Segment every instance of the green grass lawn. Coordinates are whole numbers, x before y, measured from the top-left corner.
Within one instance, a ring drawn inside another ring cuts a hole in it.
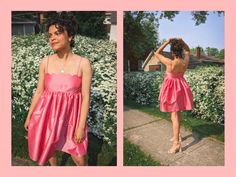
[[[153,158],[149,155],[147,155],[139,149],[139,147],[131,143],[125,138],[124,141],[124,166],[160,166],[160,163],[159,163],[152,159]]]
[[[195,134],[200,138],[209,137],[216,139],[222,142],[224,142],[224,125],[221,125],[213,123],[208,121],[195,118],[193,118],[190,114],[190,112],[186,111],[181,114],[182,116],[182,120],[181,125],[188,130],[192,131]],[[133,101],[129,100],[125,100],[124,103],[124,105],[131,108],[140,110],[141,111],[151,115],[155,117],[162,118],[167,120],[170,121],[170,114],[161,112],[159,108],[153,105],[143,106],[138,104]]]
[[[115,166],[116,164],[116,147],[111,148],[107,143],[103,142],[103,141],[92,134],[89,133],[89,135],[88,140],[89,138],[88,151],[87,159],[89,167],[90,166]],[[25,137],[27,134],[23,127],[23,121],[19,120],[12,120],[12,160],[22,162],[22,164],[26,165],[33,166],[37,165],[37,163],[30,160],[28,153],[27,140]],[[61,152],[57,152],[58,161],[58,165],[63,166],[75,166],[75,165],[71,158],[68,154]],[[48,163],[44,165],[49,165]]]

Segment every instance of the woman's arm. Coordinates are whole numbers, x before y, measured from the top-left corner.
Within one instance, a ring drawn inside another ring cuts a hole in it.
[[[32,113],[33,112],[36,105],[38,101],[44,90],[44,76],[45,72],[46,60],[48,58],[44,58],[40,64],[39,69],[39,76],[38,81],[37,88],[33,96],[30,107],[28,113],[27,117],[24,124],[24,127],[27,131],[28,129],[28,127]]]
[[[83,59],[81,62],[82,80],[82,91],[81,89],[82,95],[82,101],[80,117],[80,121],[75,131],[75,142],[77,143],[81,143],[84,138],[85,134],[84,133],[85,128],[88,114],[89,110],[90,90],[92,78],[92,69],[90,63],[88,59]]]
[[[185,56],[184,59],[187,63],[188,64],[189,63],[190,55],[190,49],[188,45],[184,42],[182,38],[178,39],[182,42]]]
[[[168,58],[162,55],[163,50],[167,45],[171,43],[172,39],[171,37],[170,39],[169,39],[160,46],[155,53],[156,57],[164,64],[166,65],[170,65],[171,64],[171,60]]]

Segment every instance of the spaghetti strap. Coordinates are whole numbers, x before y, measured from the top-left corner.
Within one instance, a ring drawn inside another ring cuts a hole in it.
[[[49,61],[49,56],[48,56],[47,60],[46,73],[48,73],[48,69]]]
[[[80,59],[78,63],[77,72],[77,76],[79,73],[80,69],[80,65],[82,58],[81,56]]]

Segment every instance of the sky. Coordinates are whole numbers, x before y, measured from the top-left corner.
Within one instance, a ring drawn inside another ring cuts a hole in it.
[[[158,28],[159,38],[161,42],[163,39],[166,39],[174,37],[179,37],[183,39],[189,46],[190,48],[194,48],[198,46],[205,48],[208,47],[222,49],[224,48],[224,15],[218,16],[218,14],[217,13],[209,12],[209,14],[205,23],[198,26],[195,26],[195,22],[196,21],[192,20],[192,16],[190,12],[188,11],[183,11],[178,14],[175,17],[173,22],[169,20],[165,19],[160,19],[159,22],[159,30]]]

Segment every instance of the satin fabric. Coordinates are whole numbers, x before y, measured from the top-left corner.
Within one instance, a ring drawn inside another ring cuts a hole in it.
[[[193,108],[193,98],[192,93],[189,86],[184,78],[182,73],[178,74],[177,74],[166,72],[165,75],[163,83],[160,90],[159,101],[160,99],[160,111],[165,112],[175,112],[185,110],[192,110]]]
[[[74,143],[74,135],[75,129],[79,123],[82,99],[81,94],[81,90],[82,78],[76,75],[64,74],[53,74],[45,73],[45,89],[38,102],[33,112],[31,117],[30,122],[28,129],[28,147],[30,158],[35,161],[38,161],[38,165],[44,165],[54,153],[56,150],[60,150],[70,154],[78,156],[84,156],[87,152],[88,140],[87,131],[88,129],[86,124],[85,133],[85,138],[82,143],[78,144]]]

